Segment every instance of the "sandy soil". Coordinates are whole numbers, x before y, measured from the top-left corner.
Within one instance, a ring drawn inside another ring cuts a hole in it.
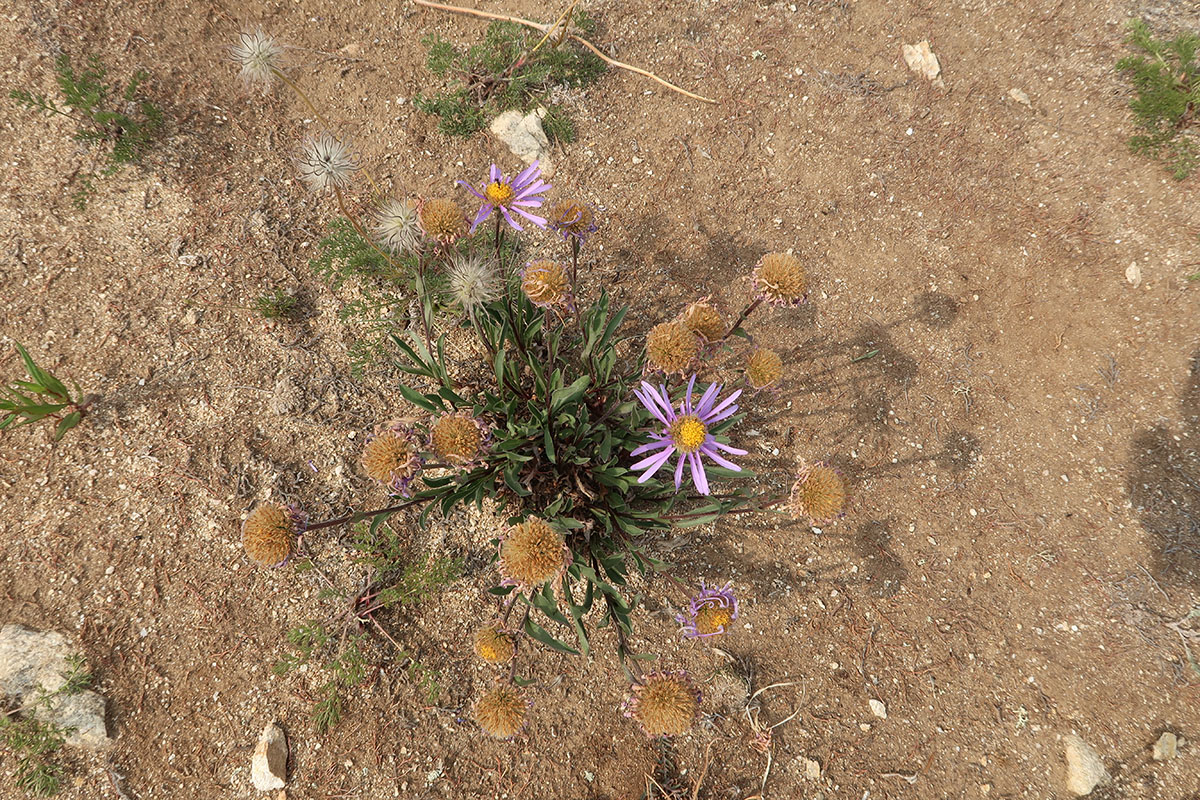
[[[854,483],[852,512],[820,530],[741,518],[657,543],[685,582],[732,580],[745,601],[738,629],[715,647],[679,641],[670,614],[685,598],[666,581],[650,582],[634,645],[706,681],[705,724],[676,745],[679,779],[702,798],[1042,798],[1066,796],[1062,736],[1075,732],[1099,751],[1115,780],[1106,797],[1173,799],[1200,793],[1200,759],[1192,745],[1167,764],[1150,761],[1149,745],[1166,729],[1200,742],[1200,676],[1173,624],[1200,603],[1200,281],[1200,217],[1196,178],[1182,184],[1126,150],[1128,89],[1113,72],[1132,2],[664,2],[588,2],[612,53],[718,100],[702,106],[624,72],[567,97],[581,136],[557,155],[556,186],[581,191],[603,209],[590,277],[632,305],[631,324],[643,330],[707,293],[732,310],[744,302],[747,273],[762,252],[793,247],[809,261],[818,286],[804,312],[764,314],[759,335],[789,353],[784,391],[749,404],[750,465],[783,487],[797,458],[834,460]],[[34,118],[0,103],[5,168],[0,178],[0,376],[19,377],[14,338],[48,367],[101,396],[91,416],[57,445],[41,427],[0,437],[0,619],[75,635],[108,699],[114,746],[104,754],[72,754],[67,798],[209,798],[250,795],[249,751],[264,722],[278,719],[292,738],[289,797],[639,798],[658,753],[617,710],[626,685],[601,633],[593,660],[540,654],[532,724],[515,743],[487,741],[469,720],[469,702],[493,677],[469,652],[469,631],[490,611],[489,518],[463,515],[424,532],[396,518],[413,551],[463,555],[467,573],[437,598],[387,620],[393,635],[439,676],[441,697],[431,706],[382,639],[371,644],[372,669],[337,728],[318,735],[309,716],[321,669],[273,676],[290,628],[336,611],[316,573],[253,568],[239,548],[238,525],[253,503],[276,496],[301,502],[316,517],[383,500],[355,466],[363,430],[408,411],[384,366],[351,376],[348,351],[362,332],[336,318],[352,289],[333,291],[306,264],[334,207],[296,181],[289,157],[314,121],[289,93],[254,94],[238,84],[226,48],[239,30],[259,26],[300,49],[295,74],[397,193],[443,193],[510,154],[486,135],[450,141],[409,100],[430,81],[419,40],[429,32],[471,42],[483,24],[393,2],[120,3],[20,0],[0,13],[1,84],[51,92],[54,55],[98,53],[118,76],[143,66],[170,128],[145,165],[101,181],[85,212],[69,203],[78,171],[90,163],[65,120]],[[247,307],[275,285],[301,298],[301,321],[268,325]],[[900,47],[926,38],[943,63],[944,89],[908,72]],[[360,577],[334,535],[308,542],[318,563],[339,581]],[[1150,18],[1164,29],[1198,24],[1192,11],[1159,2]],[[748,711],[727,676],[732,666],[763,691]],[[543,7],[524,1],[485,7],[537,18]],[[0,755],[0,796],[16,796],[9,761]],[[754,732],[792,716],[764,743]]]

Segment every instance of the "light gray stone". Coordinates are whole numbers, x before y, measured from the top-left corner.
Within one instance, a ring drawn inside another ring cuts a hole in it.
[[[0,694],[14,699],[18,706],[36,703],[40,692],[52,693],[62,687],[70,670],[67,659],[75,650],[62,634],[52,631],[38,631],[10,623],[0,630]],[[87,749],[101,749],[113,742],[108,735],[105,720],[105,699],[95,691],[86,690],[75,694],[54,696],[45,704],[36,706],[32,712],[39,721],[70,730],[66,737],[66,744]]]
[[[1152,755],[1153,759],[1157,761],[1166,761],[1176,757],[1178,749],[1178,738],[1174,733],[1168,732],[1164,732],[1159,738],[1154,745]]]
[[[252,757],[251,776],[255,788],[261,791],[270,791],[285,788],[288,751],[288,746],[285,732],[276,723],[268,723],[263,729]]]
[[[550,144],[542,126],[542,120],[546,113],[545,108],[539,108],[527,115],[515,110],[510,110],[501,114],[491,122],[490,127],[492,134],[509,147],[512,152],[527,164],[538,161],[543,177],[549,178],[554,174],[554,168],[550,158]]]
[[[1076,735],[1069,735],[1064,738],[1065,755],[1067,766],[1067,789],[1078,796],[1088,795],[1096,786],[1109,780],[1109,776],[1100,757],[1093,748]]]

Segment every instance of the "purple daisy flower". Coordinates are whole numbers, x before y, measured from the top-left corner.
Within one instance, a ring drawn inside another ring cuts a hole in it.
[[[691,599],[684,613],[676,615],[675,619],[681,626],[681,632],[685,638],[695,638],[715,636],[727,633],[732,623],[738,616],[738,601],[732,590],[732,582],[718,589],[706,586],[701,579],[699,594]]]
[[[698,492],[703,495],[711,494],[702,459],[705,455],[717,464],[730,470],[741,471],[740,467],[720,455],[719,450],[734,455],[745,455],[747,451],[729,446],[716,440],[710,431],[710,427],[735,414],[738,408],[734,402],[741,393],[740,388],[720,403],[716,402],[723,386],[712,383],[696,404],[692,403],[693,389],[696,379],[694,374],[689,381],[685,397],[678,412],[674,409],[665,386],[655,387],[645,381],[641,382],[641,390],[633,390],[644,407],[664,425],[662,432],[651,435],[652,441],[633,450],[631,456],[656,451],[631,466],[633,470],[645,470],[637,482],[646,482],[677,450],[680,455],[674,474],[676,490],[680,490],[685,462],[689,464],[693,482]]]
[[[458,179],[457,183],[467,188],[471,193],[484,202],[471,225],[471,233],[495,211],[499,211],[511,227],[518,231],[524,230],[510,212],[514,211],[540,227],[546,228],[547,220],[527,212],[524,207],[540,207],[544,200],[538,196],[553,187],[542,181],[539,161],[535,162],[511,179],[503,175],[499,167],[493,163],[489,171],[489,182],[479,192],[466,181]]]

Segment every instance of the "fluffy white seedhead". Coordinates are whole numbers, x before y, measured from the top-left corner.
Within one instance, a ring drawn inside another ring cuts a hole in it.
[[[329,188],[342,188],[348,185],[353,172],[357,169],[357,163],[346,145],[328,134],[323,134],[305,141],[298,163],[302,179],[316,192]]]
[[[284,65],[285,51],[273,38],[260,30],[253,33],[244,32],[239,35],[239,41],[233,46],[233,58],[240,66],[240,77],[247,82],[268,84],[274,81]]]
[[[418,249],[421,241],[422,233],[419,222],[417,205],[407,199],[391,199],[380,209],[374,231],[379,242],[392,253],[397,254],[412,253]]]
[[[475,254],[467,255],[455,254],[447,271],[450,293],[455,302],[461,305],[466,312],[473,315],[479,308],[498,297],[500,292],[499,280],[494,263],[488,258]]]

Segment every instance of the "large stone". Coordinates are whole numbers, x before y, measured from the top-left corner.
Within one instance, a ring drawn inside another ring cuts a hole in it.
[[[528,164],[538,161],[542,176],[548,178],[554,174],[554,168],[549,156],[550,144],[542,126],[542,120],[546,112],[544,108],[539,108],[527,115],[515,110],[506,111],[494,119],[490,125],[490,132],[508,146],[513,153]]]
[[[1178,745],[1178,738],[1173,732],[1164,732],[1159,738],[1154,745],[1152,755],[1153,759],[1157,761],[1164,761],[1172,759],[1177,755]]]
[[[1079,796],[1087,795],[1097,786],[1109,780],[1109,776],[1099,755],[1085,742],[1077,736],[1069,735],[1064,738],[1065,755],[1067,766],[1067,789]]]
[[[10,623],[0,630],[0,695],[10,698],[18,706],[30,706],[31,713],[40,721],[67,730],[66,744],[87,749],[100,749],[112,743],[105,726],[105,699],[96,692],[87,690],[73,694],[53,694],[63,686],[70,669],[68,658],[76,651],[62,634],[51,631],[38,631]],[[48,701],[39,704],[38,699],[44,693],[52,695]]]
[[[288,750],[286,735],[276,723],[267,723],[261,734],[252,757],[251,776],[255,788],[261,791],[269,791],[285,788]]]

